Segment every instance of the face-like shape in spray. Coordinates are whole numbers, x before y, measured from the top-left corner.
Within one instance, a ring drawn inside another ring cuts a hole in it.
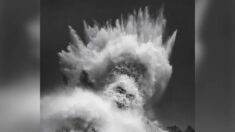
[[[138,89],[137,85],[135,81],[132,77],[125,75],[117,75],[114,80],[115,81],[108,85],[107,85],[104,91],[104,94],[110,98],[115,104],[118,108],[123,110],[130,109],[140,109],[142,106],[142,98]]]
[[[129,61],[125,61],[115,65],[115,66],[111,71],[111,76],[107,79],[111,80],[106,85],[104,90],[104,94],[113,101],[113,102],[119,109],[124,110],[132,109],[133,110],[141,110],[143,106],[143,96],[141,93],[139,86],[138,80],[143,76],[144,68],[141,64],[133,63],[127,62]]]

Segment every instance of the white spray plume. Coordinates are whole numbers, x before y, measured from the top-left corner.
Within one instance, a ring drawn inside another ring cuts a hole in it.
[[[85,31],[88,42],[86,44],[81,40],[72,27],[70,27],[71,42],[68,47],[68,51],[63,51],[59,54],[63,72],[68,79],[68,84],[73,87],[80,86],[69,92],[43,97],[41,105],[43,132],[54,132],[61,127],[70,128],[71,130],[78,128],[84,131],[90,126],[89,123],[101,132],[164,132],[159,125],[157,121],[153,122],[147,119],[142,110],[128,109],[123,111],[119,109],[113,104],[112,99],[105,96],[102,90],[94,92],[86,90],[83,86],[81,76],[85,76],[89,78],[90,83],[96,86],[101,82],[108,84],[107,79],[112,65],[113,66],[117,66],[120,62],[133,61],[135,65],[140,64],[145,68],[142,78],[129,83],[136,83],[133,87],[136,92],[141,94],[140,98],[151,97],[156,91],[160,93],[163,92],[172,72],[172,67],[169,62],[169,58],[172,50],[176,35],[176,30],[164,43],[162,38],[166,22],[162,12],[162,10],[157,19],[153,19],[149,14],[148,7],[144,11],[140,9],[137,14],[135,11],[133,15],[129,15],[128,19],[117,19],[114,26],[108,23],[103,27],[99,27],[98,25],[88,26],[85,22]],[[125,85],[128,89],[133,85]],[[105,88],[104,85],[97,88]],[[118,82],[113,82],[111,83],[115,84]],[[135,86],[139,89],[135,89]]]
[[[100,132],[145,132],[145,125],[143,121],[142,113],[135,111],[121,111],[118,109],[110,102],[103,97],[90,91],[88,91],[78,88],[68,93],[58,94],[43,97],[41,101],[41,113],[42,132],[54,132],[64,126],[68,127],[71,129],[74,127],[71,119],[80,119],[80,124],[77,122],[80,126],[81,130],[86,128],[81,127],[86,127],[87,123],[92,122]],[[82,122],[83,120],[84,124],[81,123]]]
[[[145,76],[141,81],[141,86],[140,88],[147,97],[151,97],[154,92],[162,93],[163,92],[170,77],[172,72],[172,67],[169,63],[169,58],[172,50],[176,35],[176,30],[173,34],[164,44],[162,38],[166,23],[166,20],[163,16],[162,10],[157,19],[150,17],[148,8],[146,7],[144,11],[140,9],[137,14],[135,11],[133,15],[129,15],[128,19],[117,19],[114,26],[108,23],[103,27],[99,27],[98,25],[88,26],[85,22],[85,32],[89,42],[85,44],[79,37],[76,33],[75,30],[70,27],[71,43],[68,47],[68,51],[63,51],[59,53],[62,66],[62,70],[66,77],[68,78],[69,84],[76,85],[80,83],[79,79],[81,75],[82,71],[86,71],[90,78],[93,83],[97,82],[97,78],[104,77],[103,74],[107,72],[108,66],[111,64],[115,64],[122,61],[127,59],[127,56],[137,61],[146,67],[147,71],[146,71]]]

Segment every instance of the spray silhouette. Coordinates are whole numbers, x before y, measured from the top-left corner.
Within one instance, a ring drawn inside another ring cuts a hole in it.
[[[71,42],[66,51],[63,51],[59,53],[62,72],[64,73],[69,87],[75,88],[72,90],[68,90],[64,93],[46,96],[42,100],[42,118],[43,131],[54,131],[111,132],[128,132],[132,131],[139,132],[165,132],[158,121],[150,121],[145,115],[145,111],[143,107],[146,102],[154,93],[158,93],[159,97],[163,93],[172,72],[172,67],[169,63],[169,58],[172,50],[176,35],[176,31],[165,41],[163,41],[163,34],[166,24],[166,20],[163,15],[162,9],[156,19],[151,18],[147,7],[143,10],[141,9],[137,12],[135,12],[126,19],[117,19],[114,26],[108,22],[105,26],[99,27],[98,25],[90,26],[84,22],[87,44],[82,41],[71,26],[69,26],[71,38]]]

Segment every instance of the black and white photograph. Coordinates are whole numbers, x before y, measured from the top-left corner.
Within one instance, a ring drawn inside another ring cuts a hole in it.
[[[0,132],[196,132],[235,132],[235,69],[234,39],[235,31],[235,0],[230,0],[0,0]]]
[[[46,132],[62,132],[66,131],[89,132],[179,132],[194,132],[195,107],[194,66],[194,1],[185,0],[179,1],[136,1],[132,0],[122,1],[110,1],[106,0],[96,1],[89,0],[85,1],[67,0],[59,0],[54,1],[42,0],[41,3],[41,126],[41,131]]]

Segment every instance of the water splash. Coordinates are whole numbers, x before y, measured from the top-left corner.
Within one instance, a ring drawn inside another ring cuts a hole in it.
[[[145,126],[143,122],[143,114],[136,111],[121,111],[118,109],[110,102],[105,97],[87,90],[83,90],[80,88],[76,88],[76,89],[66,93],[61,93],[43,97],[41,101],[41,113],[42,132],[55,132],[64,128],[69,129],[69,132],[76,130],[85,130],[89,128],[91,124],[97,128],[95,129],[104,132],[128,132],[132,131],[139,132],[145,132]],[[122,118],[125,117],[125,120]]]
[[[126,19],[117,19],[114,26],[108,23],[102,27],[97,26],[99,25],[90,26],[85,23],[84,22],[85,32],[89,43],[84,43],[79,37],[76,33],[76,31],[69,26],[71,39],[71,42],[67,49],[69,51],[63,51],[59,53],[61,63],[63,68],[62,69],[63,72],[68,79],[70,85],[77,85],[81,84],[80,77],[83,71],[87,73],[91,82],[95,84],[100,81],[96,78],[101,78],[105,79],[106,74],[108,71],[110,65],[114,65],[119,62],[127,60],[127,56],[132,59],[145,66],[147,70],[145,74],[144,78],[142,78],[140,88],[147,97],[150,97],[156,91],[160,93],[163,92],[170,77],[172,72],[172,67],[169,63],[169,58],[172,50],[176,35],[176,31],[171,35],[165,43],[162,39],[163,34],[166,24],[166,20],[163,15],[163,10],[155,20],[149,15],[149,11],[147,7],[144,10],[140,9],[137,14],[136,11]]]

